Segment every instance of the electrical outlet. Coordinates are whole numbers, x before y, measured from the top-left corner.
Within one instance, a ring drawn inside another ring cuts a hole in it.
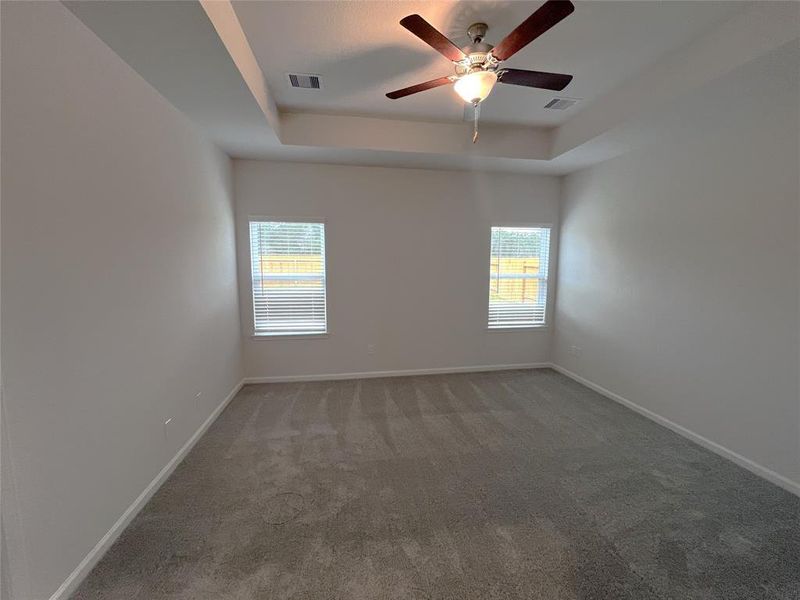
[[[368,344],[367,347],[367,353],[371,355],[375,354],[375,351],[376,349],[374,344]]]
[[[574,356],[580,356],[581,352],[581,348],[577,346],[573,345],[572,344],[569,348],[569,353]]]
[[[169,437],[169,431],[170,427],[169,427],[172,420],[172,418],[169,418],[164,421],[164,435],[165,441],[168,441]]]

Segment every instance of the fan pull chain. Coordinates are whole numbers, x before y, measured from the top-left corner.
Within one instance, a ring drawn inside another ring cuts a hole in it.
[[[477,142],[478,136],[478,123],[480,111],[480,103],[476,100],[473,104],[474,122],[472,142],[473,144]]]

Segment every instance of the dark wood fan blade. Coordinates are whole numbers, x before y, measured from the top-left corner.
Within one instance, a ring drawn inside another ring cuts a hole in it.
[[[403,18],[400,22],[401,25],[447,58],[452,61],[459,61],[465,58],[465,54],[446,37],[426,21],[419,14],[413,14]]]
[[[498,81],[501,83],[559,91],[563,90],[573,79],[573,75],[560,74],[517,69],[502,69],[499,73]]]
[[[450,77],[441,77],[436,79],[398,90],[396,90],[386,94],[387,97],[391,99],[396,99],[434,88],[451,83],[452,81]]]
[[[573,12],[575,7],[569,0],[549,0],[524,21],[498,44],[491,52],[494,57],[499,60],[506,60]]]

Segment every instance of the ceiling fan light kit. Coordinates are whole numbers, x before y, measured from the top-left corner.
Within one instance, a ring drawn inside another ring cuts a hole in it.
[[[494,71],[482,70],[476,70],[461,77],[455,81],[454,88],[457,94],[466,102],[474,104],[481,102],[490,94],[498,78]]]
[[[477,125],[480,105],[490,94],[496,83],[500,83],[559,91],[563,90],[573,78],[569,75],[516,69],[501,68],[499,65],[574,11],[574,5],[568,0],[548,0],[496,46],[483,42],[489,27],[484,23],[475,23],[468,28],[467,33],[472,43],[461,49],[417,14],[407,16],[400,21],[401,25],[454,63],[455,75],[442,77],[385,94],[392,100],[452,83],[457,94],[465,101],[475,106],[473,142],[477,141]]]

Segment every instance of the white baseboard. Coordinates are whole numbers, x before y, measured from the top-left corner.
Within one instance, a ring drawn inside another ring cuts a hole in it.
[[[800,484],[729,449],[666,418],[627,399],[555,363],[550,365],[553,369],[600,394],[629,408],[665,427],[725,458],[800,497]]]
[[[487,365],[401,370],[377,371],[343,373],[325,374],[295,375],[255,377],[247,377],[243,380],[245,384],[290,382],[341,380],[426,375],[475,372],[546,368],[551,368],[551,363],[525,363],[521,364]]]
[[[89,553],[85,557],[50,598],[50,600],[66,600],[75,590],[127,526],[166,480],[234,397],[245,383],[241,380],[189,439],[126,510]]]

